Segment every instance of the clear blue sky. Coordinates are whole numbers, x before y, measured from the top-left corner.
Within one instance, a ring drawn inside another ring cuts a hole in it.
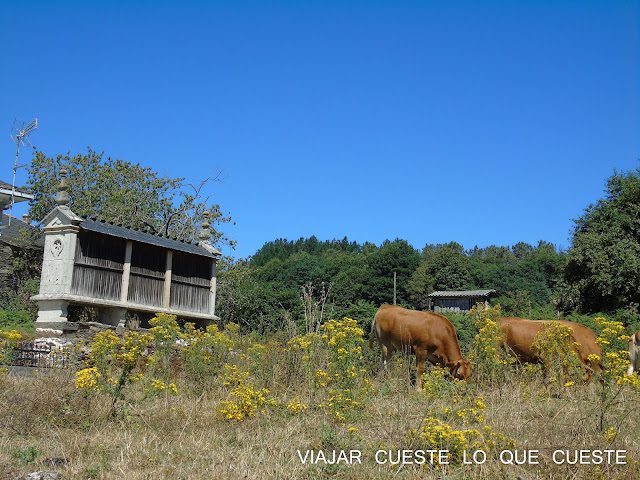
[[[238,223],[222,227],[238,243],[235,253],[224,247],[223,253],[246,258],[272,239],[316,236],[321,240],[346,237],[360,243],[402,238],[420,250],[427,243],[459,242],[466,248],[544,240],[568,248],[573,219],[603,195],[604,183],[614,170],[627,171],[640,166],[639,41],[640,8],[638,1],[543,1],[501,2],[401,1],[153,2],[1,2],[0,44],[4,53],[0,78],[0,145],[3,159],[1,179],[11,182],[15,148],[10,137],[13,120],[38,118],[40,128],[30,136],[34,145],[48,155],[85,152],[87,145],[110,156],[152,167],[161,174],[198,180],[223,169],[224,183],[211,185],[212,198]],[[27,181],[23,170],[17,182]]]

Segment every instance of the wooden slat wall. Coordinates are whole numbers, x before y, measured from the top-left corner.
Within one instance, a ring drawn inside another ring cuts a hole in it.
[[[166,266],[166,250],[153,246],[134,242],[132,250],[131,266],[129,283],[128,298],[128,302],[160,307],[162,306],[163,294],[164,278]]]
[[[122,277],[126,247],[126,240],[93,232],[81,231],[78,236],[71,293],[100,299],[120,300]],[[212,259],[173,251],[170,297],[170,308],[202,313],[210,313]],[[127,301],[137,304],[162,307],[167,254],[167,250],[151,245],[133,242]]]
[[[71,293],[73,294],[109,300],[118,300],[120,296],[121,282],[122,273],[118,272],[98,269],[94,267],[89,267],[82,265],[76,265],[74,269]]]
[[[171,288],[170,307],[183,310],[202,313],[209,313],[210,303],[210,289],[208,288],[199,287],[172,282]]]
[[[101,299],[115,300],[119,299],[126,242],[122,239],[101,235],[91,232],[80,231],[77,239],[71,293],[74,294],[93,297]]]
[[[181,252],[174,252],[173,257],[172,275],[171,296],[170,307],[203,313],[208,313],[210,308],[210,290],[211,280],[212,260],[185,254]]]

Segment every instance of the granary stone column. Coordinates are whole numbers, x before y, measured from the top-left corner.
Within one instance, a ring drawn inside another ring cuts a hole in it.
[[[216,292],[217,284],[217,260],[215,257],[212,262],[211,284],[210,287],[210,314],[215,315]]]
[[[126,317],[127,309],[122,307],[107,307],[100,309],[100,321],[108,325],[116,326],[119,331],[125,328],[126,321]]]
[[[203,214],[203,219],[202,228],[198,235],[200,245],[208,251],[213,254],[211,275],[210,292],[210,309],[209,313],[215,316],[215,308],[217,281],[217,261],[220,254],[210,243],[211,235],[209,219],[211,213],[206,210]]]
[[[61,179],[58,193],[55,200],[58,205],[43,219],[45,239],[40,287],[39,294],[31,298],[38,301],[39,309],[35,326],[37,332],[37,328],[51,328],[59,330],[64,330],[71,327],[67,325],[67,308],[69,303],[63,296],[70,294],[72,281],[77,235],[80,229],[79,225],[82,219],[73,213],[67,205],[69,201],[66,182],[66,169],[60,171]]]
[[[172,266],[173,252],[172,250],[167,250],[166,255],[166,261],[165,276],[163,290],[163,308],[170,308],[171,300],[170,298],[171,292]]]

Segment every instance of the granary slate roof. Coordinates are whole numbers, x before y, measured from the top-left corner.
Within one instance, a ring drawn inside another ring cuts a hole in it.
[[[488,289],[486,290],[477,290],[455,291],[435,291],[428,295],[428,297],[449,297],[453,298],[474,297],[484,297],[497,292],[493,289]]]
[[[81,229],[86,230],[139,242],[153,245],[168,249],[211,258],[215,258],[217,255],[207,250],[197,242],[191,243],[149,233],[101,221],[85,218],[79,225]]]

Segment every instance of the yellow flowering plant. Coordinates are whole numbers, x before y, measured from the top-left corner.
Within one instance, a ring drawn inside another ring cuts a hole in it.
[[[18,344],[22,339],[22,335],[15,330],[8,331],[0,329],[0,364],[10,364],[11,360],[13,357],[13,353]]]
[[[365,377],[366,369],[362,368],[363,356],[362,352],[363,338],[363,330],[358,326],[356,321],[345,317],[342,321],[331,320],[319,327],[323,333],[321,338],[327,346],[328,356],[326,371],[321,369],[315,371],[315,379],[318,386],[328,389],[327,396],[323,402],[317,406],[324,408],[329,418],[338,423],[344,423],[358,411],[364,408],[366,401],[374,392],[373,384]]]
[[[498,319],[501,315],[500,306],[490,307],[480,303],[469,312],[469,316],[474,319],[478,332],[474,339],[472,348],[469,357],[473,364],[475,381],[502,382],[509,376],[505,374],[505,366],[513,363],[514,359],[502,347],[504,340],[504,335],[501,331]]]
[[[116,416],[118,403],[124,397],[124,389],[127,384],[141,380],[143,376],[142,372],[133,373],[135,370],[139,370],[146,364],[142,359],[152,338],[147,334],[143,334],[133,331],[129,331],[122,340],[111,330],[106,330],[98,333],[88,345],[90,350],[86,362],[86,367],[75,373],[77,390],[81,390],[85,396],[90,392],[103,392],[109,394],[112,400],[111,414]]]
[[[226,420],[232,420],[241,421],[248,417],[254,417],[259,411],[264,413],[266,405],[274,406],[278,405],[273,398],[269,397],[269,390],[265,388],[259,389],[254,386],[249,380],[249,372],[240,369],[235,365],[224,365],[221,377],[222,382],[229,390],[229,395],[232,399],[220,402],[216,407],[216,411],[220,417]]]
[[[149,333],[154,352],[151,356],[151,360],[153,364],[154,374],[163,378],[168,378],[170,373],[172,357],[174,353],[176,342],[181,336],[181,331],[176,316],[163,313],[158,313],[149,322],[151,326]]]
[[[300,401],[298,397],[296,397],[287,405],[287,409],[290,413],[295,414],[299,414],[303,412],[307,409],[307,406]]]
[[[459,464],[463,459],[463,453],[481,449],[487,453],[496,452],[515,447],[515,441],[500,433],[494,432],[488,424],[483,427],[459,430],[435,417],[431,416],[424,418],[422,427],[418,430],[410,430],[404,439],[410,444],[426,450],[447,450],[448,463]]]
[[[313,387],[315,380],[315,374],[314,365],[326,361],[324,355],[326,352],[320,335],[316,333],[308,333],[304,335],[298,335],[287,341],[285,352],[287,356],[287,364],[290,378],[297,377],[299,372],[302,373],[309,388]]]
[[[607,426],[607,417],[610,411],[619,410],[621,406],[627,411],[619,411],[619,415],[624,416],[630,411],[632,407],[627,407],[623,401],[618,399],[627,387],[640,392],[640,376],[633,374],[627,376],[627,370],[629,363],[626,345],[629,339],[625,332],[624,325],[618,321],[608,320],[602,316],[594,319],[598,332],[598,337],[596,342],[602,350],[601,358],[594,354],[589,356],[589,361],[593,364],[601,364],[603,370],[600,374],[601,386],[597,405],[599,430],[604,433]]]
[[[184,328],[184,332],[180,337],[183,344],[179,349],[181,359],[187,378],[201,390],[210,384],[217,376],[221,368],[229,358],[229,354],[235,346],[234,341],[227,335],[226,330],[221,332],[215,324],[210,325],[204,330],[196,329],[194,323],[187,323]]]
[[[582,375],[581,363],[575,350],[580,344],[574,344],[572,338],[573,328],[555,321],[543,324],[534,339],[531,346],[532,352],[540,358],[545,368],[547,381],[552,384],[557,384],[559,389],[572,386]]]

